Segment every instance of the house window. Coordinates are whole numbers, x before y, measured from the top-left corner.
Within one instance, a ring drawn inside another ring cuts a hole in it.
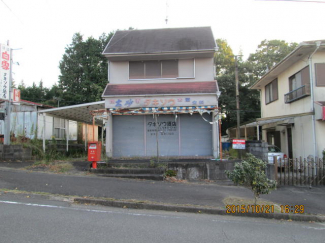
[[[315,65],[316,81],[316,86],[320,87],[324,87],[325,85],[325,63],[316,63]]]
[[[309,70],[309,66],[308,66],[303,69],[290,77],[289,78],[289,88],[290,92],[286,94],[285,95],[285,103],[290,103],[294,101],[309,95],[310,93],[310,79],[309,74],[310,74]]]
[[[278,99],[278,80],[276,79],[272,81],[272,82],[265,86],[265,100],[266,104],[268,104]]]
[[[165,60],[161,61],[133,61],[129,62],[129,78],[132,79],[150,79],[171,78],[177,78],[178,76],[178,60]]]
[[[65,137],[65,120],[63,119],[54,117],[54,134],[55,138],[60,139],[64,139]]]

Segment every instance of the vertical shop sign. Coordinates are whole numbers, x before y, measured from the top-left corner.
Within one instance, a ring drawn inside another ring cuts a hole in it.
[[[21,94],[19,89],[13,89],[13,97],[12,98],[13,102],[20,102],[21,100]]]
[[[10,50],[9,46],[2,44],[0,44],[0,99],[8,100],[9,98],[9,86],[10,70],[11,69],[10,62]]]

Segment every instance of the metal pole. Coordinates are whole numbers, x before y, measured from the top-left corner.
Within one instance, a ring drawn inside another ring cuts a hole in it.
[[[12,49],[10,47],[10,64],[9,81],[9,94],[8,101],[6,101],[6,109],[5,126],[4,143],[4,144],[9,145],[10,145],[10,130],[11,106],[11,95],[12,77]]]
[[[240,110],[239,101],[239,86],[238,73],[238,69],[237,56],[235,56],[235,77],[236,93],[236,102],[237,118],[237,138],[240,139],[240,113],[239,108]]]
[[[46,123],[46,115],[47,114],[43,113],[43,152],[45,153],[46,148],[45,147],[45,137]]]
[[[222,136],[221,131],[221,116],[219,113],[219,123],[218,121],[219,125],[218,123],[219,127],[219,143],[220,155],[220,159],[222,162],[222,145],[221,134]]]
[[[259,126],[258,124],[257,126],[257,138],[258,142],[260,139]]]
[[[156,125],[155,123],[156,127],[156,136],[157,150],[157,163],[159,163],[159,144],[158,140],[159,142],[158,137],[158,125],[157,114],[155,114],[155,121]]]
[[[312,62],[312,58],[319,48],[322,42],[318,41],[316,43],[315,41],[316,47],[316,48],[313,53],[309,56],[308,60],[309,64],[310,80],[311,101],[311,111],[313,112],[312,119],[312,125],[313,141],[313,145],[314,161],[316,161],[316,158],[318,154],[316,140],[315,116],[314,99],[314,76]],[[313,172],[316,173],[316,170]]]
[[[237,139],[240,139],[241,135],[240,134],[240,117],[239,94],[239,88],[238,71],[238,64],[237,60],[238,56],[235,56],[235,75],[236,93],[236,101],[237,119]],[[240,148],[238,151],[238,156],[240,160],[242,156],[242,151]]]
[[[68,153],[69,147],[69,120],[67,120],[66,136],[66,140],[67,138],[66,143],[66,150]]]
[[[85,123],[85,151],[87,151],[87,147],[88,137],[88,124]]]
[[[95,116],[93,116],[93,125],[92,123],[93,129],[93,141],[95,141]]]

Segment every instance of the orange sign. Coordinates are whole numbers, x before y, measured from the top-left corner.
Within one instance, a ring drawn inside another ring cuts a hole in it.
[[[18,89],[13,89],[13,102],[20,102],[21,101],[21,97],[20,90]]]

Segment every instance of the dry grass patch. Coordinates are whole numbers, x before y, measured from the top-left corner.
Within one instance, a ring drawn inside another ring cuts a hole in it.
[[[65,162],[55,162],[49,165],[47,166],[49,166],[49,170],[56,173],[64,173],[68,172],[73,169],[73,167],[71,163]]]

